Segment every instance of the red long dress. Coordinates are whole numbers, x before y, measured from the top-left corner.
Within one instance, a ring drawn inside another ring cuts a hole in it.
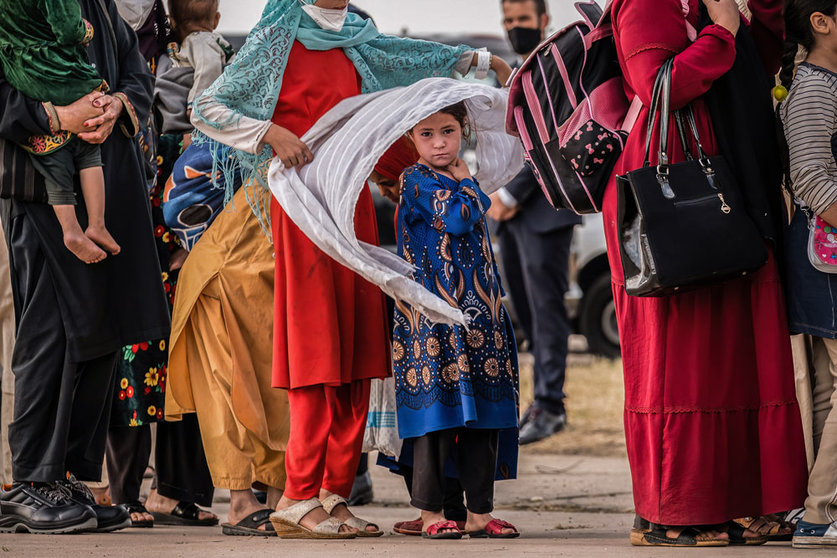
[[[604,221],[622,349],[625,385],[625,431],[637,514],[650,521],[670,525],[716,524],[735,518],[783,511],[801,506],[805,496],[807,471],[799,409],[795,397],[791,353],[782,288],[774,259],[752,276],[668,297],[638,298],[625,294],[616,230],[616,191],[614,178],[605,194]],[[637,93],[647,107],[657,71],[665,60],[675,55],[671,100],[674,109],[692,102],[704,147],[711,155],[718,152],[709,116],[701,97],[717,79],[731,68],[735,56],[734,37],[718,25],[704,29],[693,44],[689,44],[680,0],[615,0],[613,7],[614,32],[629,99]],[[642,166],[648,113],[644,108],[614,173],[621,174]],[[766,28],[782,36],[782,2],[778,0],[751,1],[755,17]],[[672,124],[669,142],[674,162],[685,159]],[[691,0],[689,21],[697,24],[698,0]],[[652,145],[657,145],[659,129],[655,130]]]
[[[324,384],[336,387],[356,380],[387,377],[390,373],[388,330],[383,293],[378,288],[335,261],[316,247],[289,218],[274,198],[271,203],[271,220],[275,253],[273,386],[288,389]],[[361,93],[360,77],[342,49],[311,51],[295,41],[284,73],[282,86],[272,121],[300,137],[322,116],[342,100]],[[378,244],[378,234],[371,194],[365,188],[358,202],[355,218],[355,230],[360,241]]]

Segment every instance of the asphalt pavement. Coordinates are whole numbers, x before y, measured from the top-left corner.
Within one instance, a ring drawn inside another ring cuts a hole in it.
[[[384,558],[494,556],[553,556],[610,558],[621,557],[665,557],[687,555],[735,557],[814,556],[837,556],[836,552],[824,550],[804,551],[793,549],[786,543],[744,548],[668,549],[631,547],[627,539],[632,520],[631,484],[627,461],[621,458],[550,455],[534,455],[524,450],[521,457],[519,480],[496,483],[496,516],[510,521],[522,531],[522,537],[511,540],[464,539],[457,541],[433,541],[391,533],[393,522],[417,518],[417,512],[409,507],[406,489],[399,478],[376,466],[371,466],[375,489],[375,503],[354,509],[359,516],[379,523],[386,533],[382,538],[344,541],[296,541],[257,537],[231,537],[222,535],[220,526],[199,528],[157,526],[152,529],[128,529],[110,534],[48,535],[0,534],[0,556],[49,557],[159,557],[187,558],[242,557],[261,555],[289,557],[330,556],[374,556]],[[224,522],[228,506],[227,495],[220,492],[212,509]]]

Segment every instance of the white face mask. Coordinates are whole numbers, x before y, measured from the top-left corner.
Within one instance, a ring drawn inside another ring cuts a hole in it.
[[[121,17],[136,31],[147,21],[149,16],[155,5],[155,0],[116,0],[117,9]]]
[[[314,21],[318,26],[324,30],[339,32],[342,30],[348,13],[348,5],[342,9],[328,9],[316,6],[313,4],[307,4],[303,3],[302,8]]]

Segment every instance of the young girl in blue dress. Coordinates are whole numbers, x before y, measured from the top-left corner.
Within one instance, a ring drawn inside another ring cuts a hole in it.
[[[517,353],[509,317],[501,301],[502,291],[484,216],[490,202],[458,155],[467,121],[467,110],[463,102],[441,110],[417,124],[408,134],[420,156],[419,162],[402,173],[397,220],[398,254],[416,267],[415,279],[464,313],[469,326],[436,324],[404,303],[397,302],[394,320],[393,351],[399,431],[402,438],[413,438],[414,456],[412,505],[422,511],[423,536],[434,538],[461,538],[463,533],[443,516],[445,464],[451,457],[466,495],[468,514],[465,530],[471,537],[509,538],[519,536],[514,526],[491,516],[500,431],[518,427],[518,374]]]

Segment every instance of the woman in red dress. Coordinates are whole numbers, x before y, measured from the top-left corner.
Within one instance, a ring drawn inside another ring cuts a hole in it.
[[[273,386],[287,390],[291,419],[285,461],[288,482],[271,520],[281,538],[341,538],[382,535],[379,527],[354,517],[346,505],[360,456],[367,415],[371,379],[388,377],[391,371],[388,325],[382,291],[318,250],[272,198],[270,216],[275,259]],[[344,13],[349,0],[288,1],[274,0],[266,7],[259,29],[250,34],[251,50],[275,66],[287,61],[281,73],[281,86],[270,123],[230,109],[236,98],[218,102],[212,89],[197,101],[203,120],[192,118],[197,128],[214,139],[255,155],[267,144],[286,167],[304,165],[314,158],[300,138],[323,115],[341,101],[365,91],[392,85],[407,85],[423,77],[467,71],[472,65],[493,69],[504,83],[512,70],[501,59],[463,47],[451,47],[379,35],[372,24],[364,24]],[[355,227],[359,241],[378,244],[378,236],[371,194],[365,189],[356,206]],[[236,67],[220,80],[251,87],[240,94],[259,102],[264,75],[253,72],[252,68]],[[292,41],[289,52],[283,39],[286,32]]]
[[[652,531],[634,530],[632,543],[644,545],[725,545],[729,539],[723,528],[701,528],[695,526],[720,525],[733,519],[785,511],[800,506],[805,494],[806,466],[799,410],[795,398],[791,354],[782,287],[773,254],[764,268],[749,276],[671,296],[650,298],[631,297],[625,293],[616,222],[616,189],[614,176],[604,199],[604,221],[622,349],[625,385],[625,428],[637,516],[656,525]],[[690,40],[688,27],[698,25],[699,0],[614,0],[612,11],[614,34],[628,98],[638,95],[644,106],[615,171],[617,176],[642,166],[652,85],[663,62],[674,57],[671,103],[673,109],[692,104],[704,147],[710,155],[719,151],[703,96],[732,66],[736,55],[735,38],[741,19],[734,0],[703,0],[713,22]],[[781,39],[783,32],[781,0],[750,0],[754,28],[758,24]],[[672,123],[670,142],[673,162],[685,160]],[[745,530],[743,537],[755,539],[754,533]],[[778,68],[778,58],[766,62]],[[651,141],[658,142],[658,126]]]

